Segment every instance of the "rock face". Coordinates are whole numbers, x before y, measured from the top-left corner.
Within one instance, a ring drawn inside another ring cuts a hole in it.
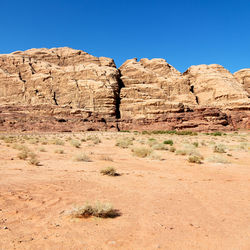
[[[119,73],[112,59],[103,57],[99,58],[90,55],[82,51],[68,48],[58,48],[54,49],[33,49],[23,52],[16,52],[9,55],[0,55],[0,98],[2,117],[5,112],[9,113],[9,109],[18,109],[17,113],[21,114],[23,118],[30,119],[30,115],[35,113],[38,118],[47,126],[48,116],[51,124],[51,118],[60,117],[66,120],[70,117],[74,118],[79,117],[84,120],[88,120],[93,118],[103,120],[116,117],[117,104],[119,89]],[[15,119],[11,122],[15,123]]]
[[[235,78],[242,84],[244,88],[248,93],[250,96],[250,69],[244,69],[240,70],[235,73],[234,74]]]
[[[49,131],[65,131],[134,129],[138,130],[149,129],[181,129],[204,130],[230,130],[238,128],[250,128],[249,121],[249,99],[250,69],[245,69],[237,72],[233,75],[220,65],[205,65],[191,66],[183,75],[163,59],[143,59],[139,61],[135,59],[127,60],[118,71],[112,59],[103,57],[98,58],[88,54],[84,51],[67,48],[54,48],[52,49],[34,49],[16,52],[6,55],[0,55],[0,130]]]
[[[228,71],[220,65],[200,65],[190,67],[183,75],[162,59],[141,59],[138,63],[136,59],[132,59],[125,62],[120,68],[122,81],[125,87],[121,89],[121,104],[120,106],[121,118],[128,121],[132,124],[138,126],[143,126],[155,129],[166,128],[164,129],[187,128],[206,130],[211,129],[223,129],[231,127],[235,128],[240,126],[245,127],[249,127],[249,113],[244,110],[249,110],[249,103],[248,94],[244,89],[241,83]],[[237,120],[238,124],[233,121]],[[239,114],[238,110],[242,110]]]

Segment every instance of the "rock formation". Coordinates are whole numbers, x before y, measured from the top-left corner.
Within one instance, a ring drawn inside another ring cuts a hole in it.
[[[95,118],[95,124],[99,120],[103,120],[116,117],[117,104],[119,89],[119,73],[112,59],[102,57],[98,58],[79,50],[75,50],[68,48],[58,48],[54,49],[33,49],[23,52],[16,52],[9,55],[0,55],[0,106],[2,120],[8,115],[14,115],[18,117],[13,119],[11,124],[15,127],[18,122],[19,117],[28,120],[34,117],[41,122],[40,126],[50,127],[50,123],[56,118],[61,121],[66,121],[69,119],[76,122],[75,118],[82,120],[90,120]],[[90,126],[93,126],[93,121]],[[25,120],[23,124],[25,127]]]
[[[191,66],[183,75],[163,59],[143,59],[139,61],[135,59],[127,60],[118,70],[113,60],[105,57],[97,58],[82,51],[68,48],[54,48],[52,49],[34,49],[16,52],[6,55],[0,55],[0,130],[47,131],[65,131],[134,129],[138,130],[147,129],[181,129],[204,130],[230,130],[238,128],[249,128],[249,107],[250,69],[240,70],[233,75],[220,65],[205,65]]]
[[[250,96],[250,69],[244,69],[240,70],[235,73],[234,74],[235,78],[242,84],[244,88],[248,93]]]

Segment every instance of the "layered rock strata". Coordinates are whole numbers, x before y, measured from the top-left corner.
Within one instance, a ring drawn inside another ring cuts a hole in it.
[[[219,64],[192,66],[182,74],[162,59],[143,59],[139,61],[135,59],[127,60],[118,70],[112,59],[104,57],[95,57],[83,51],[66,48],[54,48],[52,49],[34,49],[16,52],[6,55],[0,55],[0,131],[73,131],[96,130],[122,130],[133,129],[137,130],[152,129],[160,130],[165,129],[212,130],[233,130],[239,128],[249,129],[249,99],[250,69],[240,70],[233,75]]]

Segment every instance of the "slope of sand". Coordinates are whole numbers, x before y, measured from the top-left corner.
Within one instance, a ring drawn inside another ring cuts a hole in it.
[[[96,133],[102,142],[94,145],[91,141],[82,142],[81,148],[74,148],[66,139],[69,135],[56,135],[66,142],[65,145],[48,145],[24,143],[38,154],[41,165],[37,167],[17,158],[18,151],[12,147],[13,143],[0,142],[0,249],[160,249],[235,249],[245,250],[250,249],[250,179],[248,134],[229,135],[218,137],[201,135],[195,137],[189,136],[151,135],[134,135],[130,133]],[[168,151],[156,151],[163,159],[153,160],[149,157],[141,158],[133,156],[131,152],[133,145],[125,149],[115,146],[117,137],[135,137],[134,145],[140,145],[140,140],[146,141],[153,136],[156,140],[173,139],[175,148],[180,148],[184,141],[206,141],[208,145],[197,147],[205,158],[203,164],[188,163],[187,156],[180,156]],[[92,203],[98,200],[110,202],[121,212],[121,216],[111,219],[90,218],[86,219],[79,219],[71,218],[68,213],[74,206],[82,205],[87,201]],[[208,162],[206,158],[214,154],[211,141],[228,145],[230,155],[223,154],[231,163],[225,164]],[[100,174],[100,169],[109,166],[115,167],[121,175],[116,177],[104,176]],[[73,160],[74,156],[81,152],[86,152],[93,162],[78,162]],[[63,149],[65,154],[56,154],[54,149]],[[49,141],[54,135],[40,135]],[[104,156],[109,156],[113,161],[104,160]],[[86,134],[77,134],[78,138],[86,137]],[[42,146],[47,152],[38,151]],[[236,146],[244,144],[244,150]]]

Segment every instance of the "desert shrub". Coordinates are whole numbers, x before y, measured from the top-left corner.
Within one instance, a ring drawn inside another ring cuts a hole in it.
[[[64,145],[65,143],[63,140],[59,139],[55,139],[51,141],[51,144],[58,145]]]
[[[199,145],[199,144],[200,143],[196,142],[191,143],[197,148]]]
[[[64,150],[62,149],[56,149],[54,152],[58,154],[64,154]]]
[[[150,155],[150,159],[155,160],[163,160],[162,156],[154,152],[153,151]]]
[[[31,144],[38,144],[39,142],[39,140],[35,138],[31,138],[27,141]]]
[[[151,147],[156,144],[158,143],[156,139],[154,138],[149,138],[147,144]]]
[[[75,157],[75,161],[89,162],[93,161],[89,158],[89,156],[83,153],[81,154],[80,154]]]
[[[81,142],[77,140],[74,139],[73,138],[70,142],[72,146],[77,147],[75,148],[80,148],[81,146]]]
[[[171,152],[175,152],[176,150],[176,148],[174,147],[170,147],[169,150]]]
[[[26,160],[28,157],[28,152],[26,151],[22,151],[18,153],[17,157],[22,160]]]
[[[184,144],[182,148],[176,151],[176,154],[179,155],[184,155],[197,156],[203,159],[203,157],[197,150],[196,152],[196,147],[194,145],[190,144]]]
[[[152,149],[157,150],[168,150],[168,146],[162,143],[160,144],[156,144],[152,146]]]
[[[5,136],[4,138],[3,136],[3,141],[6,143],[11,144],[17,141],[16,138],[17,137],[11,136]]]
[[[176,150],[176,154],[179,155],[189,155],[193,152],[195,151],[195,146],[191,144],[183,144],[182,148],[178,150]]]
[[[131,145],[133,145],[133,139],[128,137],[122,137],[124,138],[120,138],[117,140],[115,145],[122,148],[127,148]]]
[[[180,149],[178,151],[177,149],[175,153],[177,154],[175,155],[187,155],[187,154],[186,150]]]
[[[220,155],[212,155],[214,156],[210,156],[207,160],[207,161],[215,163],[219,163],[226,164],[231,162],[229,160],[224,157]]]
[[[171,131],[167,130],[156,130],[154,131],[142,131],[142,134],[149,134],[147,135],[154,134],[169,134],[184,135],[198,135],[197,132],[187,131],[183,131],[169,130]]]
[[[41,152],[47,152],[47,151],[44,147],[40,147],[39,150]]]
[[[111,167],[109,167],[102,169],[100,172],[101,174],[111,176],[118,176],[118,173],[117,173],[115,168]]]
[[[33,165],[39,166],[40,164],[40,163],[38,159],[36,154],[34,153],[29,153],[29,163]]]
[[[222,136],[222,133],[218,131],[212,133],[209,135],[216,136]]]
[[[89,140],[93,142],[94,144],[98,144],[102,142],[101,141],[99,137],[94,135],[95,136],[88,136],[87,138],[88,142]]]
[[[219,145],[215,145],[214,148],[214,152],[219,153],[226,153],[226,149],[225,145],[221,144],[217,144]]]
[[[26,152],[30,151],[28,147],[24,145],[16,144],[15,145],[14,143],[13,148],[20,151],[28,151]]]
[[[146,147],[136,147],[138,148],[134,148],[132,149],[133,155],[139,157],[144,158],[148,156],[153,152],[152,149],[150,149]]]
[[[188,158],[188,162],[193,163],[201,164],[202,162],[202,161],[201,157],[194,155],[190,155]]]
[[[119,211],[115,210],[111,204],[109,203],[102,203],[98,201],[93,205],[91,205],[87,203],[84,206],[75,208],[71,211],[70,212],[71,216],[77,218],[87,218],[91,216],[93,216],[103,218],[114,218],[120,215]]]
[[[113,162],[113,160],[110,156],[106,155],[102,155],[101,157],[100,155],[100,160],[109,161]]]
[[[173,144],[173,140],[166,140],[162,143],[165,144],[167,144],[172,146]]]

